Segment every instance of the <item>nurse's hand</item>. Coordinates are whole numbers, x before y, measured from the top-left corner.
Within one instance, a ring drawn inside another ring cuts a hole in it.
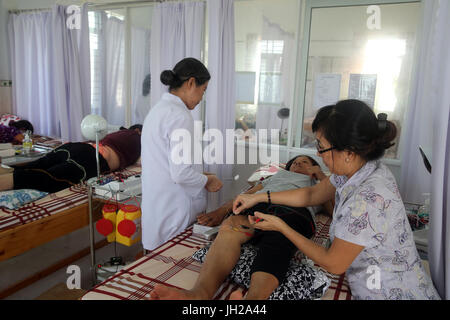
[[[254,228],[267,231],[275,231],[282,232],[283,228],[287,226],[287,225],[283,220],[276,216],[267,214],[264,214],[260,212],[255,211],[253,216],[248,215],[248,219],[250,223]]]
[[[260,194],[239,194],[235,199],[233,203],[233,213],[235,214],[239,214],[246,209],[248,209],[254,206],[260,202],[262,202],[260,198],[259,200]]]
[[[215,175],[211,174],[212,175],[206,175],[208,180],[205,186],[206,190],[210,192],[215,192],[219,191],[222,187],[223,185],[220,179]]]

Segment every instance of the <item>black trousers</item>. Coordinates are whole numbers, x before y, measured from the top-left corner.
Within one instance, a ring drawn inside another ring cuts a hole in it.
[[[76,142],[78,143],[68,143],[61,146],[52,151],[41,158],[26,164],[14,166],[13,181],[14,185],[14,189],[36,189],[41,191],[53,193],[64,189],[84,181],[97,175],[96,158],[96,152],[94,147],[86,143]],[[103,173],[109,171],[109,167],[105,159],[99,154],[100,171]]]
[[[251,269],[251,274],[258,271],[266,272],[275,276],[278,280],[280,284],[284,281],[289,265],[290,261],[297,250],[296,246],[281,233],[277,231],[267,231],[255,229],[254,237],[247,242],[259,248]],[[250,209],[246,210],[244,214],[249,214],[253,215],[254,211],[258,211],[267,214],[272,214],[277,216],[293,229],[309,239],[315,234],[314,221],[311,214],[307,208],[300,208],[278,205],[269,205],[266,203],[260,203]]]

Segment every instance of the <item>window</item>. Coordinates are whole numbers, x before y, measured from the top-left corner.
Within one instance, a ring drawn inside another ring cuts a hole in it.
[[[306,13],[310,12],[310,20],[306,19],[305,26],[310,22],[310,28],[305,27],[305,38],[310,45],[304,47],[303,55],[308,59],[302,69],[300,91],[305,93],[301,98],[298,122],[303,124],[301,129],[296,132],[296,147],[313,148],[315,139],[311,129],[312,121],[318,109],[324,105],[331,104],[343,99],[353,98],[365,101],[377,114],[383,112],[388,114],[388,119],[395,123],[399,132],[394,146],[387,151],[385,157],[396,159],[399,155],[398,148],[409,95],[410,80],[416,43],[416,31],[420,13],[420,4],[416,2],[395,1],[401,3],[376,5],[374,9],[379,11],[368,10],[369,5],[336,6],[334,0],[328,7],[311,7],[315,3],[309,0]],[[375,14],[379,24],[372,24]],[[369,1],[354,1],[359,3]]]
[[[101,46],[102,44],[99,40],[101,28],[101,17],[99,12],[92,11],[88,13],[89,25],[90,51],[90,62],[91,84],[91,112],[96,114],[100,114],[101,110],[102,101],[101,88],[102,84],[101,69],[101,53],[103,50]]]
[[[261,40],[261,56],[259,88],[259,104],[274,105],[276,106],[282,104],[281,89],[283,54],[283,49],[284,41],[280,40]]]
[[[235,2],[236,86],[236,129],[250,130],[243,137],[254,135],[258,129],[269,129],[267,138],[271,138],[270,129],[276,129],[280,131],[278,144],[287,145],[290,112],[294,106],[294,86],[297,45],[296,41],[300,12],[299,1],[293,0],[258,0]],[[275,142],[267,140],[267,144]]]
[[[146,6],[135,8],[89,11],[91,75],[91,112],[102,115],[111,125],[118,127],[137,123],[142,123],[150,107],[150,29],[152,13],[152,6]],[[126,99],[128,91],[130,98]],[[126,29],[129,23],[130,28]]]
[[[125,113],[125,48],[125,13],[123,9],[112,11],[89,11],[90,41],[91,73],[91,112],[102,115],[107,120],[109,124],[117,126],[124,125]]]

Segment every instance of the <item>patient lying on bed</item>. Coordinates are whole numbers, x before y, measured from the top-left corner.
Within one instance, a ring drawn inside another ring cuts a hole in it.
[[[286,170],[281,170],[273,176],[268,178],[257,184],[245,192],[246,194],[263,193],[269,190],[272,192],[283,191],[303,187],[307,184],[315,183],[314,181],[322,180],[325,176],[317,162],[313,158],[306,156],[297,156],[286,163]],[[208,213],[199,215],[196,223],[207,226],[218,226],[228,214],[232,212],[233,199],[215,210]],[[325,211],[331,214],[333,207],[333,203],[329,202],[323,205]],[[319,208],[308,208],[314,212]]]
[[[157,285],[150,295],[152,299],[211,299],[226,278],[239,260],[242,244],[250,243],[258,247],[258,253],[252,265],[250,286],[246,299],[267,299],[283,280],[289,267],[289,263],[297,249],[292,243],[279,232],[257,230],[251,225],[247,215],[253,215],[254,210],[276,215],[286,222],[289,226],[309,239],[315,234],[314,208],[298,208],[264,203],[260,203],[240,215],[232,215],[223,222],[217,235],[208,252],[195,285],[191,290],[179,290],[161,285]],[[266,192],[271,191],[275,192],[311,186],[315,181],[326,177],[315,160],[306,156],[297,156],[286,164],[286,170],[281,170],[276,174],[250,189],[246,193]],[[232,200],[215,211],[199,216],[198,223],[211,226],[218,225],[232,208]],[[333,203],[328,203],[323,207],[330,215],[333,208]],[[232,300],[242,298],[241,292],[237,291],[231,295]]]
[[[13,170],[10,168],[0,168],[0,191],[15,189],[35,189],[41,191],[52,193],[62,190],[76,184],[81,183],[97,175],[96,149],[94,144],[82,142],[65,143],[43,157],[23,165],[12,166]],[[134,125],[129,129],[125,129],[114,132],[107,135],[99,142],[99,168],[101,174],[112,172],[117,170],[121,170],[135,163],[140,156],[141,150],[141,138],[140,134],[142,125]]]

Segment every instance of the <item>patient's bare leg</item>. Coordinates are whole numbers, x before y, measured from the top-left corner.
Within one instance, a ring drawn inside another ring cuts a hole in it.
[[[0,174],[0,191],[10,190],[13,189],[14,185],[13,184],[13,174],[11,173],[7,173],[5,174]]]
[[[245,298],[247,300],[266,300],[277,287],[278,287],[279,283],[278,279],[273,275],[269,273],[260,271],[252,273],[251,280],[249,290]],[[230,300],[238,300],[243,299],[242,292],[239,290],[235,290],[230,296]]]
[[[203,264],[198,278],[194,287],[190,290],[179,290],[161,285],[157,285],[151,293],[151,299],[167,299],[171,300],[182,299],[212,299],[215,293],[236,264],[239,258],[241,245],[251,238],[243,232],[238,232],[232,229],[243,225],[250,226],[246,216],[232,216],[224,221],[217,236],[208,252],[207,256]]]

